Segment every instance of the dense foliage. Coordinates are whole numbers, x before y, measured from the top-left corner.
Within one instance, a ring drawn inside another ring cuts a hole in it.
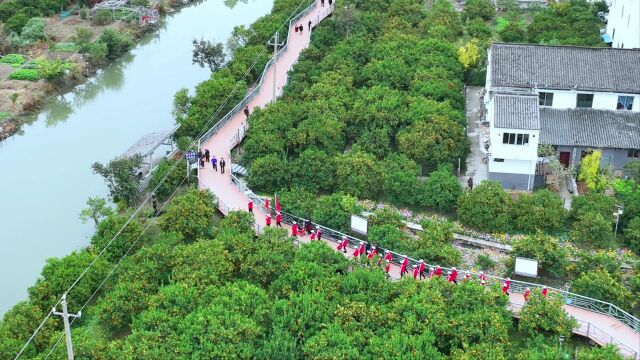
[[[544,43],[554,45],[573,45],[596,46],[604,46],[599,31],[605,24],[605,23],[598,13],[604,8],[599,4],[595,4],[586,0],[567,0],[565,1],[550,2],[544,10],[534,15],[533,20],[527,27],[527,40],[534,43]]]

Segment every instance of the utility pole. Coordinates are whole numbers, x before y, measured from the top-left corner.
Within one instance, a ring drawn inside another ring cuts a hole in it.
[[[278,47],[284,45],[284,41],[283,43],[279,43],[279,32],[276,32],[274,36],[274,40],[273,42],[269,42],[268,45],[273,45],[274,47],[273,60],[273,65],[272,63],[273,69],[273,96],[272,101],[276,101],[277,91],[277,59]]]
[[[64,324],[65,337],[67,350],[68,360],[74,360],[74,357],[72,341],[70,327],[69,318],[77,318],[81,317],[81,311],[76,315],[68,313],[66,297],[66,293],[63,294],[61,303],[62,307],[62,313],[56,311],[55,306],[52,311],[52,314],[62,316]]]

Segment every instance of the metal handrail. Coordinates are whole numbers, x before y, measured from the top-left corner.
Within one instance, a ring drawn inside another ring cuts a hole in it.
[[[640,332],[640,321],[632,315],[610,303],[569,292],[565,290],[547,286],[547,288],[553,295],[562,297],[565,304],[575,307],[610,316],[620,321],[631,328],[636,332]],[[349,240],[349,246],[354,248],[362,242],[367,243],[367,241],[357,238],[312,222],[313,226],[319,226],[323,231],[323,237],[336,243],[340,243],[345,235]],[[236,177],[232,173],[232,182],[264,211],[266,211],[263,200],[259,197]],[[515,280],[511,280],[511,292],[522,294],[526,288],[535,289],[542,289],[544,285],[522,281]],[[307,219],[300,217],[281,211],[283,222],[289,224],[296,220],[299,223],[304,223]],[[391,262],[399,266],[405,256],[390,250],[378,247],[379,251],[389,252],[393,255]],[[501,283],[507,279],[495,276],[485,276],[489,279]],[[408,257],[410,265],[418,265],[420,261]],[[448,271],[452,269],[446,267],[442,267],[443,271]],[[435,265],[425,264],[428,267],[435,267]],[[469,273],[477,275],[474,271]],[[465,270],[459,270],[460,273]]]
[[[616,319],[628,326],[636,332],[640,332],[640,320],[627,312],[610,303],[568,292],[568,291],[551,287],[546,287],[557,296],[562,296],[566,304],[572,306],[607,315]],[[266,64],[257,86],[237,105],[206,133],[199,140],[199,144],[209,139],[223,127],[231,118],[248,104],[259,92],[263,84],[266,73],[275,59],[271,58]],[[365,241],[315,223],[312,224],[323,229],[323,238],[339,243],[345,235],[348,239],[351,247]],[[244,184],[233,174],[231,174],[232,182],[264,211],[267,211],[263,200]],[[523,293],[525,288],[542,288],[543,285],[521,281],[511,280],[512,291],[516,293]],[[306,219],[281,211],[283,222],[290,224],[295,220],[305,223]],[[315,0],[311,5],[290,20],[289,25],[303,17],[318,5]],[[391,253],[393,264],[400,264],[404,256],[390,250],[380,248],[380,250]],[[286,43],[277,53],[276,60],[287,50],[290,33],[288,32]],[[495,281],[502,282],[504,278],[493,276],[486,277]],[[419,261],[409,258],[410,265],[417,265]],[[230,208],[225,204],[219,201],[229,212]],[[451,269],[443,267],[444,272]],[[434,265],[425,264],[429,267]]]

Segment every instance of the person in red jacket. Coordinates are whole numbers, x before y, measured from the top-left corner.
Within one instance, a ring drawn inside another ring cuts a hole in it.
[[[466,271],[465,274],[463,281],[464,282],[465,282],[471,279],[471,275],[469,271]]]
[[[266,226],[270,227],[271,225],[271,215],[269,214],[267,214],[265,219],[266,225]]]
[[[451,278],[453,283],[457,284],[457,279],[458,273],[456,267],[453,267],[451,271]]]
[[[281,222],[282,220],[282,216],[280,212],[276,212],[276,227],[278,227],[282,228]]]
[[[365,254],[366,252],[366,248],[365,243],[361,241],[360,243],[359,256],[361,256]]]
[[[420,280],[421,280],[425,277],[424,272],[425,274],[425,265],[424,260],[421,259],[419,263],[418,270]]]
[[[254,204],[252,200],[250,199],[248,203],[248,212],[252,214],[253,214],[253,206]]]
[[[401,269],[400,274],[401,278],[407,273],[407,269],[409,262],[408,258],[405,256],[404,255],[403,261],[401,265]]]
[[[429,270],[429,278],[431,278],[435,276],[435,269],[434,267],[430,267]]]
[[[316,239],[316,232],[312,232],[311,235],[310,240],[313,241]]]
[[[387,275],[388,276],[389,276],[390,268],[391,268],[391,264],[389,260],[386,260],[386,265],[384,270]]]
[[[439,276],[438,277],[442,276],[442,269],[439,264],[438,266],[437,264],[435,271],[435,276]]]
[[[292,227],[291,228],[293,237],[297,237],[299,231],[298,226],[296,221],[293,221]]]
[[[545,297],[546,298],[548,293],[548,289],[545,285],[544,287],[543,285],[542,292],[543,297]]]
[[[348,237],[346,236],[344,236],[341,243],[338,245],[337,250],[342,250],[343,254],[347,252],[348,241]],[[320,234],[320,230],[319,227],[316,233]],[[319,241],[320,239],[320,235],[318,235],[317,237]]]
[[[485,280],[481,280],[480,285],[482,286],[486,286],[486,281]]]
[[[367,257],[368,259],[372,259],[376,256],[378,252],[375,246],[373,246],[371,251],[368,253]]]
[[[447,274],[447,281],[453,284],[455,283],[453,276],[452,271],[448,271]]]
[[[316,226],[316,231],[317,239],[320,240],[321,240],[322,234],[322,228],[321,230],[320,226]],[[345,251],[346,253],[346,249],[345,247]]]
[[[508,289],[509,291],[509,287],[507,283],[505,282],[503,282],[502,285],[502,290],[503,294],[507,295],[508,296],[509,294]]]
[[[486,276],[482,270],[479,275],[479,280],[482,281],[486,281]]]
[[[523,295],[526,303],[527,302],[528,302],[529,297],[531,293],[531,292],[530,288],[526,288],[526,289]]]
[[[360,253],[360,248],[358,247],[356,247],[353,253],[353,257],[355,258],[359,257]]]
[[[414,265],[412,266],[413,270],[413,275],[414,279],[418,279],[419,273],[419,269],[417,265]]]
[[[392,255],[390,251],[386,251],[384,257],[380,257],[378,261],[378,265],[382,263],[382,261],[389,261],[389,263],[392,259]]]

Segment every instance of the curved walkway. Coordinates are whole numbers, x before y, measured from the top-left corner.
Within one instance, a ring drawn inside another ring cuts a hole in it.
[[[198,170],[199,188],[209,188],[218,198],[220,210],[225,214],[234,210],[246,210],[249,198],[255,201],[254,214],[256,221],[256,230],[260,231],[265,223],[266,210],[262,201],[249,189],[231,174],[230,150],[245,133],[246,118],[242,111],[246,105],[251,109],[258,107],[264,107],[273,100],[273,91],[274,69],[271,62],[267,66],[259,84],[255,90],[207,133],[202,139],[200,147],[209,149],[212,154],[219,158],[225,158],[227,165],[225,174],[214,172],[210,164]],[[615,344],[622,353],[633,358],[640,359],[640,334],[616,318],[602,313],[607,311],[611,315],[611,304],[608,311],[603,306],[594,312],[584,309],[589,305],[564,305],[565,310],[579,322],[579,327],[573,332],[587,337],[600,344]],[[318,1],[292,20],[288,35],[287,45],[279,52],[275,72],[277,92],[280,93],[287,81],[288,72],[295,63],[302,50],[309,46],[310,41],[309,20],[313,27],[330,14],[331,9],[326,5],[322,8]],[[517,317],[518,310],[524,305],[522,293],[526,286],[533,288],[539,285],[512,281],[511,308]],[[323,227],[323,241],[333,248],[337,249],[337,242],[344,234]],[[394,253],[390,275],[394,279],[400,279],[400,269],[398,264],[402,256]],[[564,293],[567,303],[580,304],[585,298],[574,295],[568,296]],[[294,219],[300,222],[299,218],[283,213],[283,222],[286,229],[290,229],[289,225]],[[350,237],[350,256],[359,239]],[[294,32],[295,25],[304,25],[304,30],[302,34]],[[632,326],[640,328],[636,318],[631,318]],[[310,242],[309,236],[298,238],[302,242]],[[561,294],[560,290],[551,289],[551,293]],[[493,281],[501,281],[498,277]],[[602,305],[607,303],[597,302]]]

